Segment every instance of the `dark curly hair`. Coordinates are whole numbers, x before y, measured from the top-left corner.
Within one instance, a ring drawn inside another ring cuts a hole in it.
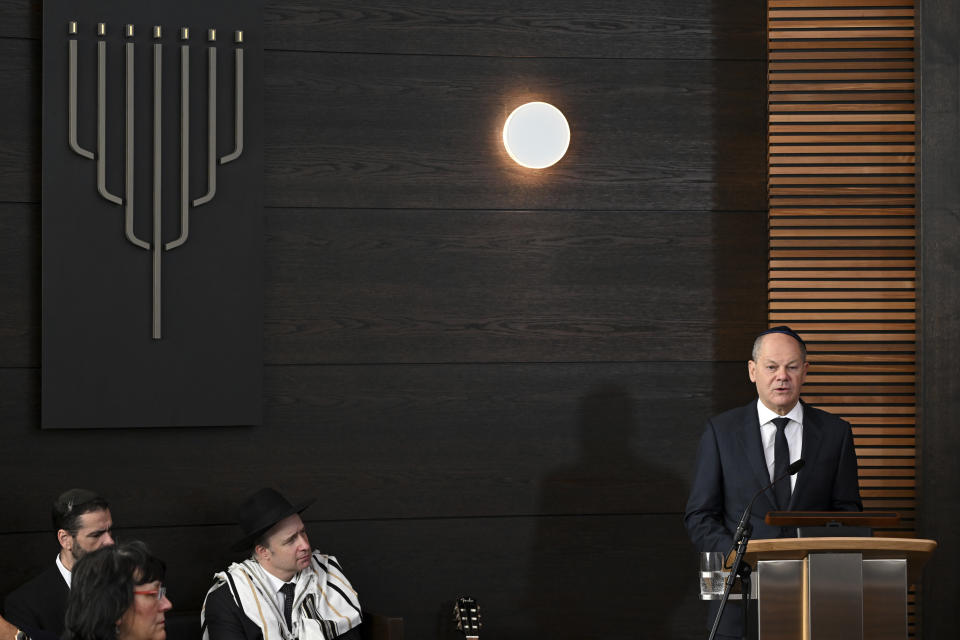
[[[83,556],[73,569],[65,619],[65,640],[112,640],[116,638],[117,622],[133,603],[135,585],[164,580],[166,567],[164,562],[151,554],[144,543],[136,541],[115,546],[104,547]]]

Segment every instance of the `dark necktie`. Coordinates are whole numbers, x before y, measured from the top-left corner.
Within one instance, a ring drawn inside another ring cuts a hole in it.
[[[284,614],[287,626],[288,629],[292,631],[292,612],[295,589],[295,583],[285,583],[280,590],[284,595]]]
[[[790,463],[790,454],[785,429],[790,420],[786,417],[779,417],[772,420],[777,429],[774,446],[774,479],[778,478],[787,473]],[[787,510],[790,500],[791,492],[790,477],[786,476],[776,483],[774,490],[777,505],[780,510]]]

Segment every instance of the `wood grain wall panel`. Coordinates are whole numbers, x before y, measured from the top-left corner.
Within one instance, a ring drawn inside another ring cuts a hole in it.
[[[406,638],[456,638],[449,625],[450,601],[466,592],[478,599],[484,612],[484,633],[494,637],[516,638],[547,634],[557,637],[625,637],[623,629],[635,628],[639,620],[657,637],[700,637],[706,614],[696,595],[696,556],[686,543],[679,515],[485,518],[330,522],[315,519],[323,508],[316,504],[305,513],[312,544],[338,557],[366,609],[405,617]],[[214,572],[241,558],[224,551],[238,536],[236,525],[200,527],[128,528],[118,530],[122,539],[143,539],[167,562],[169,595],[174,604],[173,615],[195,616],[199,627],[199,609]],[[50,532],[0,535],[0,553],[22,557],[27,568],[10,577],[22,579],[52,562],[56,544]],[[643,570],[640,559],[669,557],[679,570],[663,573],[648,596],[637,598],[637,574]],[[584,606],[602,608],[605,615],[583,615]],[[188,547],[193,552],[186,559],[181,551]],[[576,587],[590,583],[590,590]]]
[[[760,48],[758,8],[755,3],[721,2],[722,12],[709,0],[694,0],[682,3],[660,0],[638,3],[627,0],[589,4],[572,0],[559,0],[554,3],[517,5],[500,2],[472,3],[465,0],[420,2],[415,7],[405,1],[356,3],[345,0],[324,3],[321,8],[307,0],[279,0],[267,3],[265,14],[268,42],[283,42],[285,48],[393,53],[427,53],[445,55],[636,58],[758,58],[762,52]]]
[[[323,494],[330,519],[596,513],[680,513],[687,496],[689,472],[705,418],[723,407],[749,400],[753,391],[740,363],[504,364],[487,365],[303,366],[266,367],[264,427],[61,432],[53,434],[36,429],[40,377],[37,369],[0,369],[0,411],[8,478],[32,477],[17,493],[0,495],[5,531],[45,530],[50,502],[67,483],[100,488],[116,506],[118,523],[133,526],[232,522],[235,501],[266,483]],[[38,459],[49,469],[71,468],[71,473],[34,474]],[[116,480],[131,475],[149,475],[151,483],[123,483]],[[70,465],[80,449],[86,462],[81,470]],[[716,380],[723,380],[720,400],[712,392]]]
[[[40,206],[32,204],[0,204],[0,302],[0,367],[39,366],[40,362]]]
[[[0,38],[30,38],[39,39],[41,31],[42,0],[0,0]]]
[[[723,209],[762,210],[762,192],[756,187],[764,169],[757,149],[763,145],[761,62],[744,62],[510,59],[474,57],[446,57],[440,65],[433,56],[382,56],[333,53],[267,52],[265,62],[265,201],[268,206],[416,208],[583,208],[699,210],[711,210],[722,178],[726,195]],[[39,42],[26,40],[0,40],[0,91],[10,97],[3,106],[8,125],[0,135],[0,201],[39,201],[39,84],[33,70],[39,68]],[[556,102],[573,124],[571,148],[563,164],[534,174],[510,161],[501,142],[502,123],[511,110],[531,98]],[[717,104],[739,105],[717,113]],[[725,77],[722,86],[714,81],[717,73]]]
[[[960,392],[960,378],[957,374],[957,355],[960,351],[960,298],[957,294],[960,281],[960,126],[960,48],[957,37],[960,32],[960,4],[947,0],[922,0],[917,3],[921,35],[918,44],[918,79],[922,127],[919,133],[921,173],[918,184],[920,211],[918,230],[919,288],[918,418],[923,426],[918,435],[918,535],[938,540],[940,547],[925,570],[921,611],[924,636],[930,638],[951,637],[960,626],[960,583],[955,579],[960,562],[960,511],[957,507],[960,470],[956,457],[960,440],[956,407]]]
[[[0,104],[0,115],[4,124],[0,129],[0,202],[38,202],[40,194],[41,93],[40,85],[41,51],[39,41],[0,39],[0,95],[4,96]]]
[[[145,537],[170,564],[171,593],[178,611],[197,609],[211,572],[226,565],[236,500],[266,482],[290,494],[322,497],[307,515],[315,543],[338,554],[371,609],[404,616],[410,638],[448,638],[448,602],[467,591],[483,603],[490,637],[634,637],[638,622],[649,637],[701,637],[706,611],[696,599],[695,556],[680,522],[696,446],[705,418],[754,397],[743,366],[753,334],[765,325],[764,3],[727,0],[493,3],[388,0],[384,2],[265,1],[266,57],[266,384],[264,427],[43,432],[39,428],[40,0],[0,0],[0,255],[0,444],[12,490],[0,493],[0,597],[53,557],[47,504],[67,486],[92,486],[110,497],[122,537]],[[546,172],[529,173],[508,163],[498,137],[502,121],[521,98],[555,99],[574,127],[568,159]],[[864,145],[877,131],[852,129],[846,145]],[[880,422],[865,424],[858,437],[876,437]],[[671,557],[671,572],[644,562]],[[883,431],[901,449],[908,434]],[[882,395],[896,393],[903,383],[888,382]]]
[[[469,55],[514,57],[661,58],[741,58],[758,59],[762,54],[760,3],[719,0],[689,0],[680,4],[669,0],[646,0],[640,3],[625,0],[597,3],[562,0],[544,3],[469,2],[465,0],[384,1],[314,0],[264,0],[265,45],[269,49],[398,54]],[[0,37],[39,39],[42,0],[0,0]]]
[[[768,0],[769,89],[769,200],[770,204],[769,323],[788,324],[805,336],[809,350],[808,400],[849,420],[853,425],[865,508],[897,510],[902,516],[901,528],[885,534],[914,535],[916,498],[916,280],[914,40],[914,9],[912,0],[879,4],[871,0]]]
[[[265,360],[271,364],[414,362],[741,360],[763,316],[763,301],[754,292],[764,286],[765,233],[763,212],[475,211],[267,209],[266,225]],[[8,274],[0,283],[0,360],[6,366],[39,366],[39,296],[40,206],[0,204],[0,272]],[[719,314],[716,300],[723,300],[727,310]]]
[[[711,209],[720,178],[741,200],[726,203],[726,209],[762,210],[762,195],[757,188],[763,132],[759,62],[742,62],[518,59],[451,57],[440,66],[432,56],[379,56],[336,54],[278,53],[267,55],[266,202],[269,206],[451,208],[590,208],[599,201],[608,209],[659,209],[669,201],[671,210]],[[571,146],[563,162],[540,172],[527,171],[508,160],[501,141],[502,123],[513,108],[533,98],[555,103],[572,123]],[[717,104],[736,103],[739,108],[717,112]],[[715,140],[716,131],[728,131],[722,147]],[[715,82],[717,73],[726,79],[721,86]]]
[[[757,319],[762,317],[762,300],[755,297],[756,286],[762,286],[764,258],[762,213],[736,213],[561,211],[356,211],[274,210],[268,215],[266,352],[267,362],[382,362],[660,360],[740,360]],[[733,301],[735,309],[720,317],[714,312],[717,298]]]

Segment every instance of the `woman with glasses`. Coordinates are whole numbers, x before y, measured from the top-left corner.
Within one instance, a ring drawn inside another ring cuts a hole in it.
[[[73,573],[65,620],[65,639],[70,640],[166,640],[165,613],[172,608],[164,587],[165,564],[150,553],[142,542],[134,542],[103,548],[87,554],[76,563]]]

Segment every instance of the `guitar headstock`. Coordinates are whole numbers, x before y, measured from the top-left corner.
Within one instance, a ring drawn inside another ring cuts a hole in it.
[[[465,637],[469,640],[479,640],[479,630],[481,626],[480,617],[480,608],[476,601],[470,597],[458,597],[454,604],[454,616],[458,630],[464,633]]]

